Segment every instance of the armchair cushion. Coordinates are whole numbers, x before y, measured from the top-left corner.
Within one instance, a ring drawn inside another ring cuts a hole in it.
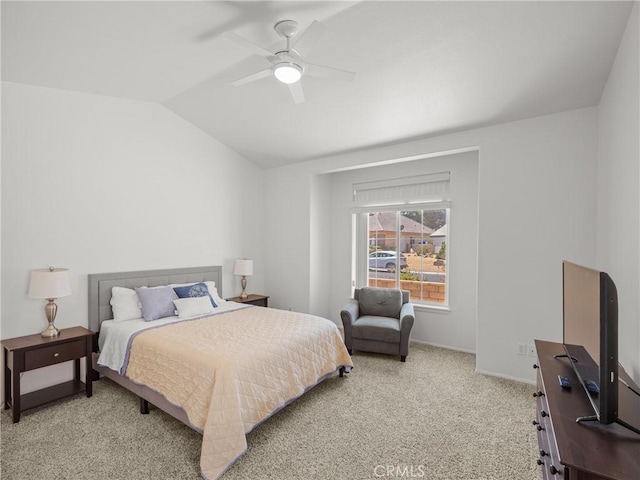
[[[395,289],[385,289],[365,287],[360,289],[358,295],[359,307],[361,316],[370,315],[370,316],[400,318],[400,313],[403,303],[402,291]]]
[[[353,324],[352,331],[353,338],[391,343],[400,343],[400,323],[398,319],[387,317],[365,315],[361,317]]]

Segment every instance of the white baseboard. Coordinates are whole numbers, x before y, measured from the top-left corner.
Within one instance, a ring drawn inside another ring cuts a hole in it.
[[[517,377],[502,374],[494,372],[476,369],[475,372],[479,374],[502,378],[523,383],[532,385],[536,385],[535,380],[525,379]]]
[[[475,351],[467,349],[464,349],[447,345],[439,344],[431,342],[428,342],[417,340],[412,339],[409,341],[414,342],[420,344],[441,348],[473,354],[475,355]]]

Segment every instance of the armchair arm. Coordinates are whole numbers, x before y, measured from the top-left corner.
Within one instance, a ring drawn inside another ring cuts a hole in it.
[[[344,331],[344,338],[345,344],[348,350],[352,350],[352,326],[359,316],[359,302],[354,299],[350,299],[345,305],[342,310],[340,314],[343,323]]]
[[[401,309],[400,316],[400,356],[408,356],[410,334],[415,320],[414,307],[412,303],[404,303]]]

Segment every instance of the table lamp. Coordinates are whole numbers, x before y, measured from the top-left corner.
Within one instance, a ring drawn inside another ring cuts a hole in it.
[[[47,299],[48,303],[45,306],[45,314],[48,321],[48,326],[41,333],[41,337],[55,337],[59,335],[59,330],[54,326],[54,322],[57,311],[56,299],[62,297],[71,295],[70,274],[69,269],[49,267],[51,268],[32,270],[28,294],[31,298],[40,298]]]
[[[253,261],[248,259],[236,259],[235,261],[233,273],[236,275],[241,275],[242,277],[241,281],[242,291],[239,298],[246,299],[248,296],[246,290],[247,281],[246,276],[249,276],[253,274]]]

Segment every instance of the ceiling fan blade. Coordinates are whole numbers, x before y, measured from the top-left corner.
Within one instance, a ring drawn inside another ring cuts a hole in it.
[[[232,32],[224,32],[222,36],[240,45],[256,54],[266,58],[270,61],[277,58],[272,53],[261,47]]]
[[[288,87],[293,99],[296,104],[300,104],[305,102],[304,94],[301,83],[299,81],[292,84],[288,84]]]
[[[352,81],[356,74],[353,72],[334,68],[330,67],[306,63],[305,66],[305,75],[322,78],[339,80],[348,81]]]
[[[240,86],[272,75],[273,71],[269,68],[258,72],[241,78],[231,83],[231,85],[236,86]]]
[[[303,57],[307,55],[315,44],[324,34],[328,27],[317,21],[315,21],[299,36],[294,36],[292,42],[291,47],[293,48]]]

